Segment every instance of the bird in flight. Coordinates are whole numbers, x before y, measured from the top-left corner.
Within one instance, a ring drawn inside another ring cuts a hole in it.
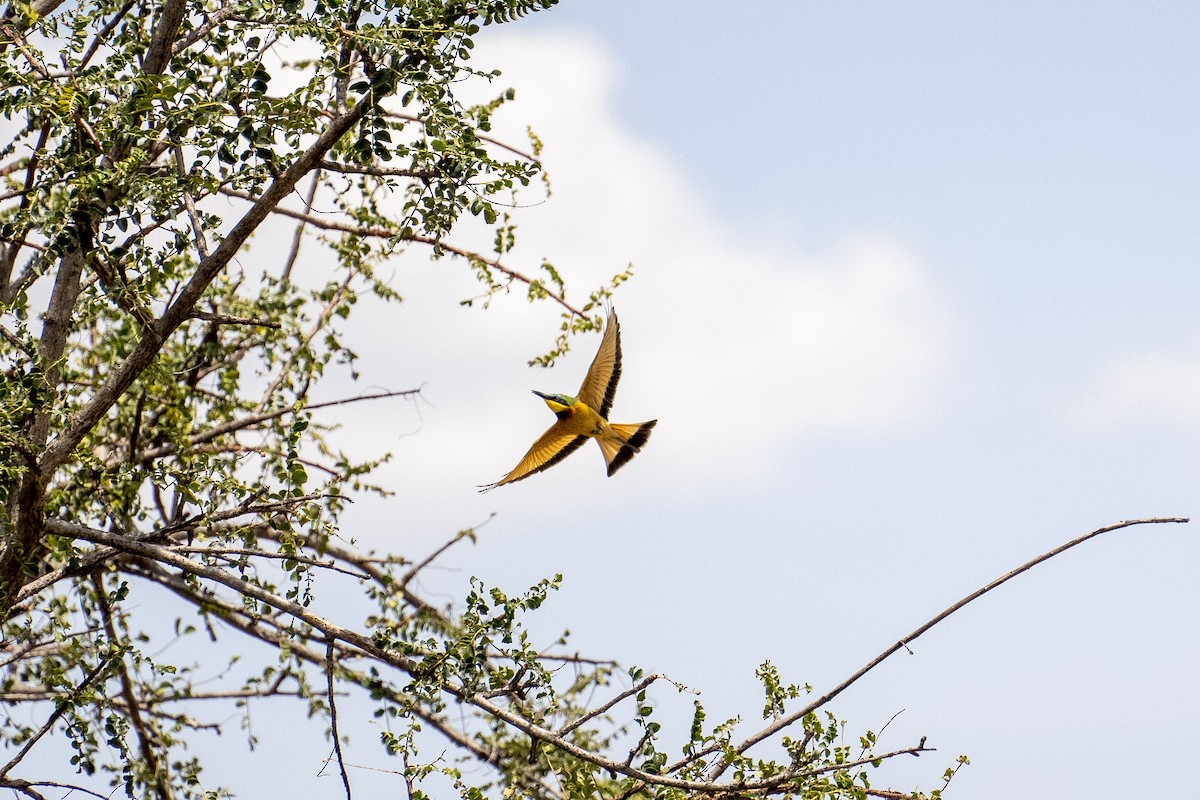
[[[638,453],[647,441],[658,420],[632,424],[609,423],[607,417],[612,406],[621,372],[620,328],[615,311],[610,309],[599,350],[588,370],[577,397],[532,391],[546,402],[558,419],[532,446],[515,468],[498,481],[479,488],[485,491],[520,480],[555,465],[592,438],[598,443],[607,464],[607,474],[611,476]]]

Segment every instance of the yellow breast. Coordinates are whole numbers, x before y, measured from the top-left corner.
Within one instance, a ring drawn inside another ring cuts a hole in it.
[[[569,408],[570,417],[560,417],[560,422],[563,426],[563,432],[575,435],[581,435],[595,437],[602,433],[604,426],[604,420],[597,412],[582,402],[578,402]]]

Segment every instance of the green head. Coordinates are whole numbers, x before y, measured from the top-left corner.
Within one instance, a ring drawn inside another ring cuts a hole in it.
[[[555,414],[559,414],[564,411],[568,410],[578,402],[576,398],[570,396],[559,394],[546,394],[533,389],[533,393],[541,397]]]

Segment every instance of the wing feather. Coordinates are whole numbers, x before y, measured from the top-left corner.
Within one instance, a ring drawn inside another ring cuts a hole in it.
[[[565,432],[562,423],[556,423],[539,438],[516,466],[510,472],[497,482],[481,487],[481,491],[487,491],[502,485],[518,481],[544,470],[556,464],[581,446],[588,437]]]
[[[620,329],[615,310],[610,309],[600,347],[586,375],[578,394],[578,399],[599,413],[601,417],[607,419],[615,398],[616,389],[621,375],[621,354]]]

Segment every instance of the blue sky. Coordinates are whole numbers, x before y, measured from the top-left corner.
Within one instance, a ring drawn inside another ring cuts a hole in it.
[[[554,196],[519,210],[519,269],[549,257],[580,293],[632,261],[637,276],[618,293],[626,361],[615,421],[661,420],[645,453],[610,480],[591,446],[544,474],[479,497],[472,488],[504,474],[552,419],[529,389],[573,392],[597,344],[588,339],[549,373],[525,368],[555,332],[556,312],[504,297],[485,313],[453,304],[474,292],[460,269],[409,259],[395,268],[406,303],[357,333],[364,383],[395,389],[423,385],[426,404],[367,419],[346,412],[347,435],[397,451],[384,476],[399,496],[357,507],[354,528],[365,545],[416,552],[496,512],[475,547],[459,551],[430,590],[460,597],[472,573],[514,591],[561,570],[567,586],[538,614],[547,636],[569,627],[578,650],[655,670],[701,690],[712,719],[739,713],[755,729],[755,665],[770,657],[790,680],[826,689],[953,601],[1030,558],[1094,528],[1131,517],[1194,515],[1200,478],[1200,227],[1200,53],[1200,8],[1191,4],[1073,3],[565,3],[552,11],[480,35],[479,65],[499,65],[518,96],[500,128],[518,139],[528,122],[544,140]],[[1069,800],[1122,795],[1173,796],[1197,746],[1200,542],[1190,526],[1162,526],[1116,532],[1048,563],[957,614],[833,704],[853,735],[897,717],[884,746],[905,747],[924,735],[940,752],[899,764],[875,785],[930,789],[959,752],[972,757],[950,795],[988,800],[1033,795]],[[690,713],[690,698],[659,693],[663,714]]]
[[[946,606],[1025,561],[1094,528],[1128,518],[1195,515],[1200,484],[1200,47],[1200,6],[1193,3],[666,3],[566,0],[558,8],[480,34],[476,62],[505,74],[479,97],[514,85],[518,99],[496,119],[501,136],[520,142],[529,123],[543,140],[554,194],[524,193],[513,265],[530,273],[546,257],[566,274],[575,299],[632,262],[636,276],[617,293],[626,361],[614,421],[660,420],[646,451],[610,480],[593,445],[545,473],[480,496],[474,487],[500,478],[553,419],[531,390],[574,392],[599,341],[587,337],[550,372],[525,367],[556,335],[558,312],[511,294],[484,311],[457,305],[478,291],[464,266],[414,253],[393,265],[401,306],[360,305],[345,338],[360,354],[358,384],[332,379],[327,396],[422,387],[420,402],[323,410],[355,454],[396,453],[378,477],[396,496],[357,502],[343,529],[362,546],[420,557],[463,528],[481,523],[479,543],[451,551],[422,584],[436,602],[461,600],[472,574],[515,593],[559,571],[566,583],[532,620],[547,644],[568,627],[578,651],[659,672],[700,691],[711,721],[741,714],[746,734],[759,727],[755,666],[771,658],[786,679],[825,691]],[[890,722],[881,748],[906,748],[923,736],[939,752],[896,763],[873,779],[877,787],[934,789],[960,752],[972,757],[948,796],[986,800],[1180,796],[1199,745],[1200,539],[1195,524],[1121,530],[1053,560],[957,613],[831,704],[852,737]],[[255,703],[256,763],[288,763],[289,770],[229,775],[247,760],[239,733],[197,742],[196,750],[219,754],[207,777],[264,795],[343,796],[339,779],[312,780],[329,746],[320,736],[277,736],[306,724],[286,708]],[[372,721],[347,699],[342,721],[365,720],[346,752],[356,790],[398,791]],[[692,697],[655,692],[667,746],[685,737]],[[317,613],[347,614],[353,587],[320,596]],[[299,267],[324,275],[329,260],[312,246]],[[260,236],[268,251],[291,234],[281,226]],[[458,243],[487,246],[468,229]]]

